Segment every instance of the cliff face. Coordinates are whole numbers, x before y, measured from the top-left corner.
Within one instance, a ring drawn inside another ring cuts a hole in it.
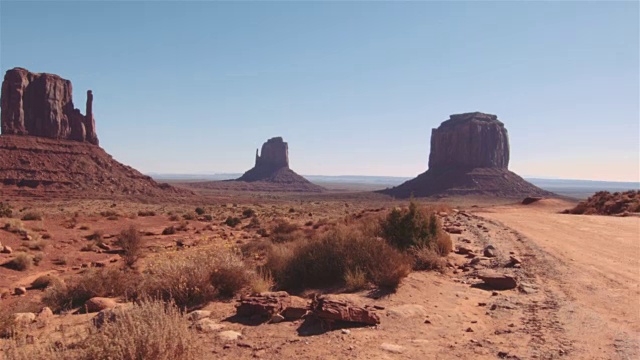
[[[9,135],[23,135],[87,142],[95,145],[99,144],[95,128],[95,122],[92,112],[92,106],[93,96],[90,89],[87,93],[86,115],[81,114],[79,110],[74,107],[72,96],[72,85],[70,81],[53,74],[41,73],[32,73],[22,68],[14,68],[6,72],[2,86],[0,98],[2,112],[1,121],[2,134]]]
[[[256,151],[256,160],[255,167],[264,168],[274,171],[284,167],[289,168],[288,149],[288,144],[283,141],[282,137],[275,137],[270,139],[262,145],[260,156]]]
[[[415,178],[393,188],[382,190],[381,193],[401,198],[429,196],[434,197],[477,195],[507,198],[520,198],[526,196],[555,196],[529,183],[508,169],[509,159],[509,146],[508,133],[503,123],[498,120],[496,115],[475,112],[452,115],[437,128],[432,130],[429,169]]]
[[[500,168],[507,169],[509,161],[509,144],[507,131],[503,123],[497,120],[497,116],[475,112],[455,115],[451,115],[449,120],[445,121],[436,129],[432,129],[431,142],[431,151],[429,159],[429,169],[433,169],[449,167],[460,168]]]

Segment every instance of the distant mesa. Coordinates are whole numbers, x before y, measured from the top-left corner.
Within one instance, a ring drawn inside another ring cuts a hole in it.
[[[246,172],[239,178],[235,180],[198,182],[187,184],[192,187],[208,189],[223,190],[273,191],[278,192],[321,192],[325,190],[322,186],[315,185],[289,168],[288,145],[281,137],[275,137],[270,139],[262,145],[261,152],[256,151],[255,162],[255,166]]]
[[[431,149],[427,171],[415,178],[393,188],[386,189],[379,192],[399,198],[418,197],[444,197],[473,195],[512,198],[531,196],[554,196],[554,194],[541,189],[526,181],[508,169],[510,148],[507,130],[502,122],[494,115],[477,112],[452,115],[437,128],[432,130],[431,139]]]
[[[111,198],[119,196],[161,197],[190,196],[192,192],[156,182],[132,168],[116,161],[99,146],[92,106],[93,96],[91,90],[87,91],[86,114],[82,114],[73,104],[71,82],[57,75],[44,73],[33,73],[21,67],[6,71],[0,97],[1,106],[0,167],[0,194],[5,195],[77,198]]]

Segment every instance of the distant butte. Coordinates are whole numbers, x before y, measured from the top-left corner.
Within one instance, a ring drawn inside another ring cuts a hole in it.
[[[494,115],[477,112],[452,115],[437,128],[432,130],[431,139],[431,149],[427,171],[412,179],[396,187],[379,191],[385,194],[400,198],[417,197],[440,197],[474,195],[513,198],[529,196],[554,196],[554,194],[541,189],[526,181],[508,169],[510,150],[507,130],[502,122]]]
[[[312,183],[289,168],[288,145],[281,137],[273,137],[263,144],[260,153],[256,149],[255,166],[246,172],[239,178],[235,180],[219,181],[213,181],[194,183],[188,183],[191,187],[208,189],[225,190],[273,191],[278,192],[321,192],[326,189]]]
[[[57,75],[44,73],[33,73],[21,67],[6,71],[0,97],[1,106],[0,167],[0,195],[77,198],[111,198],[121,196],[136,196],[157,198],[194,195],[191,191],[157,183],[149,177],[130,167],[117,162],[99,146],[93,113],[93,93],[87,90],[86,115],[74,107],[71,82]]]

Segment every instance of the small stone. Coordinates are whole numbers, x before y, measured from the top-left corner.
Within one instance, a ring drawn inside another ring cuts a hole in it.
[[[86,301],[84,307],[88,313],[99,312],[106,309],[110,309],[114,308],[118,303],[114,300],[109,298],[99,297],[95,297]]]
[[[493,245],[489,245],[485,247],[483,251],[483,255],[486,257],[493,258],[491,257],[496,257],[496,250],[494,246]]]
[[[227,331],[223,331],[218,334],[218,338],[224,341],[233,341],[237,340],[242,337],[242,334],[236,331],[228,330]]]
[[[28,324],[36,321],[36,314],[32,313],[15,313],[14,316],[13,314],[15,323],[22,324]]]
[[[211,311],[201,310],[196,310],[187,314],[187,319],[191,321],[197,321],[206,318],[210,317],[211,313]]]
[[[474,330],[470,327],[465,330],[467,332],[474,332]]]
[[[221,330],[226,327],[224,326],[226,325],[216,323],[216,322],[211,319],[207,318],[202,318],[204,319],[197,320],[193,325],[197,331],[208,333],[217,331]]]
[[[27,293],[27,289],[24,287],[16,287],[14,290],[14,294],[17,295],[23,295]]]
[[[12,254],[13,252],[12,248],[8,246],[7,247],[6,245],[2,247],[2,249],[1,253],[6,254]]]
[[[38,312],[37,317],[40,319],[49,318],[55,315],[53,314],[52,310],[48,307],[43,307],[39,313]]]
[[[380,347],[382,350],[393,353],[400,354],[404,352],[405,351],[405,347],[399,345],[386,343],[383,343]]]
[[[275,314],[271,317],[270,322],[276,324],[274,323],[279,323],[285,320],[285,317],[279,314]]]
[[[351,331],[347,329],[343,329],[341,330],[342,334],[348,335],[352,332]]]

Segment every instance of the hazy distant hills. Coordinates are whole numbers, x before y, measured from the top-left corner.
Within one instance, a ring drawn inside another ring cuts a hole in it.
[[[598,191],[604,190],[614,192],[636,189],[640,189],[640,183],[636,182],[619,182],[601,181],[558,179],[547,179],[531,177],[525,177],[526,180],[543,189],[549,191],[562,195],[578,198],[585,198]],[[376,190],[399,185],[411,177],[373,176],[345,175],[341,176],[309,175],[302,175],[310,181],[328,188],[341,189],[346,190],[351,188],[356,189]],[[225,180],[237,178],[243,174],[237,173],[211,174],[175,174],[149,173],[150,176],[157,180],[176,182],[184,182],[210,180]]]

